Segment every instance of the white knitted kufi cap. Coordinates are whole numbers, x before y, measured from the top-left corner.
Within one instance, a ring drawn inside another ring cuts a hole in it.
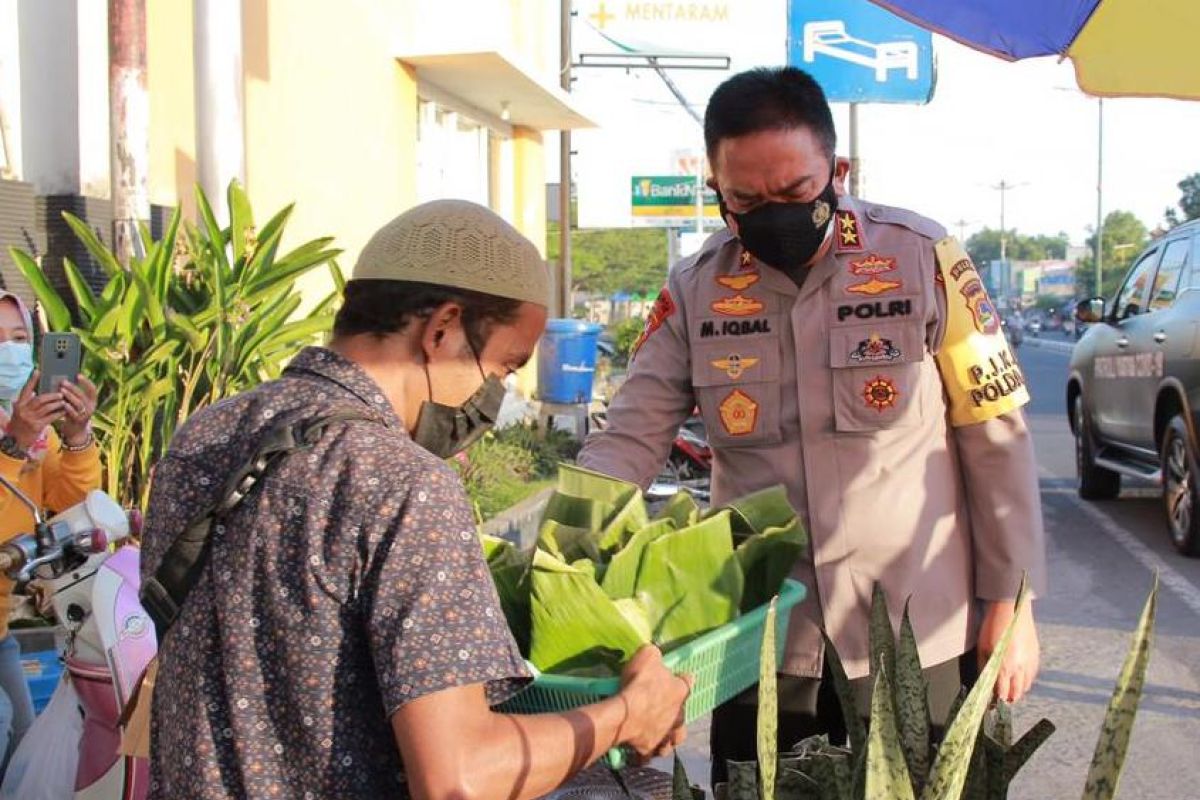
[[[353,280],[379,280],[410,281],[466,290],[548,306],[550,298],[550,282],[547,268],[536,247],[513,227],[489,209],[469,201],[448,199],[421,204],[393,219],[374,234],[359,256],[352,276]]]

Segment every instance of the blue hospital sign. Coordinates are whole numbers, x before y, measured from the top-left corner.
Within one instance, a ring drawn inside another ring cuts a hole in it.
[[[878,102],[924,104],[931,99],[934,88],[934,59],[930,32],[911,24],[867,0],[789,0],[788,27],[788,63],[811,73],[824,90],[829,101],[861,103]]]

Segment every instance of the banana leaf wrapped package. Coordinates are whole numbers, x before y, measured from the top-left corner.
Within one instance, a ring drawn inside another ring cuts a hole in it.
[[[542,673],[594,677],[615,675],[641,646],[652,642],[667,652],[729,622],[774,597],[807,543],[803,527],[781,487],[765,490],[705,513],[684,492],[676,496],[651,520],[638,486],[570,465],[561,465],[557,489],[546,505],[535,552],[523,555],[507,542],[484,540],[484,547],[507,621],[525,657]]]

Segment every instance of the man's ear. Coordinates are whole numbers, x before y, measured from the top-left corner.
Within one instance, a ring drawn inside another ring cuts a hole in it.
[[[459,349],[456,342],[462,335],[462,306],[453,302],[448,302],[434,310],[426,322],[420,338],[421,347],[427,361],[432,361],[449,353],[456,356]]]
[[[848,158],[839,156],[835,158],[834,181],[835,191],[838,196],[847,195],[847,183],[850,173],[851,163]]]

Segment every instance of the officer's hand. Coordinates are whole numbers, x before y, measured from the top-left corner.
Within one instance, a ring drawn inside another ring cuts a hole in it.
[[[691,676],[675,676],[664,666],[660,650],[648,644],[637,652],[623,671],[620,696],[626,701],[627,719],[620,733],[620,742],[632,748],[641,760],[664,755],[683,742],[686,735],[684,723],[684,705],[692,685]]]
[[[1032,611],[1032,603],[1027,602],[1016,622],[1008,649],[1002,662],[995,688],[995,696],[1009,703],[1015,703],[1028,693],[1038,673],[1040,660],[1040,648]],[[1014,602],[992,602],[988,604],[978,640],[978,656],[981,669],[998,645],[1006,627],[1013,618],[1015,611]]]

